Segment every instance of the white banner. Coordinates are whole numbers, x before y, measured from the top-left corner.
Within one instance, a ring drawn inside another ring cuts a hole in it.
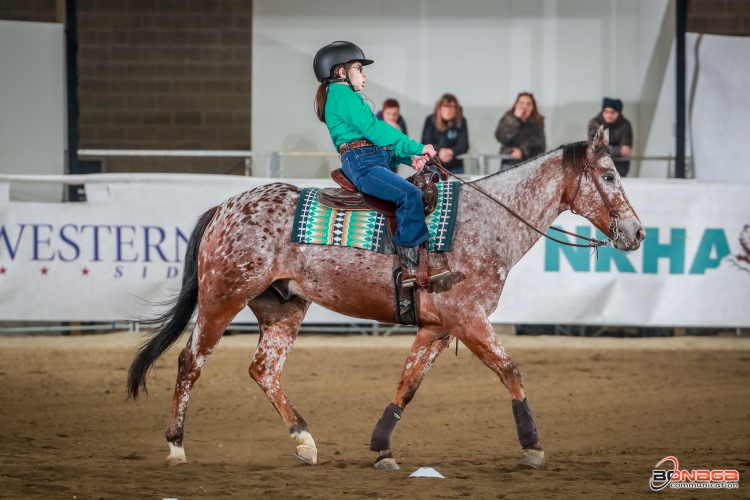
[[[688,117],[687,154],[692,156],[696,178],[702,180],[727,181],[750,181],[748,162],[750,155],[750,142],[739,132],[746,129],[746,118],[750,112],[750,96],[747,91],[747,82],[750,78],[750,59],[736,56],[750,52],[750,37],[728,36],[686,33],[686,72]]]
[[[692,181],[624,179],[625,188],[649,235],[638,252],[627,253],[601,248],[598,260],[589,249],[576,249],[541,240],[511,272],[498,308],[491,317],[493,322],[673,326],[750,326],[750,184],[729,184]],[[86,187],[89,202],[60,204],[9,202],[7,184],[0,184],[0,320],[101,321],[134,319],[149,312],[148,302],[167,299],[178,290],[187,239],[199,215],[230,196],[272,180],[229,176],[159,175],[109,176],[104,174]],[[582,234],[593,233],[593,227],[584,219],[566,212],[555,224]],[[313,306],[305,321],[323,323],[351,322],[349,318]],[[301,186],[331,186],[330,180],[283,180]],[[239,322],[255,322],[248,308],[235,319]]]

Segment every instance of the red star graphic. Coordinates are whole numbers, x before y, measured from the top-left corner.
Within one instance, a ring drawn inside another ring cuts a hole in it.
[[[43,275],[47,275],[48,273],[48,269],[45,267],[44,266],[41,270],[41,274]]]
[[[4,267],[0,267],[0,275],[2,275],[6,274],[7,269]]]
[[[87,268],[83,268],[82,270],[82,274],[83,276],[87,276],[89,274],[89,270]]]

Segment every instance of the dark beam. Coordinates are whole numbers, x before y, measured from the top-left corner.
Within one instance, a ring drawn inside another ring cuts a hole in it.
[[[67,101],[67,174],[79,174],[78,161],[79,131],[78,73],[77,68],[78,45],[77,30],[77,0],[65,0],[65,31],[66,53],[66,79]],[[77,194],[72,197],[77,198]]]
[[[676,126],[675,130],[676,140],[676,153],[675,178],[685,178],[685,148],[686,126],[686,56],[685,39],[687,19],[687,0],[676,0],[676,106]]]

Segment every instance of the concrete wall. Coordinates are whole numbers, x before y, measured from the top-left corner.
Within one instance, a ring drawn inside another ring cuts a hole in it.
[[[255,0],[253,30],[253,145],[256,150],[333,151],[326,127],[318,122],[311,108],[317,84],[310,68],[316,50],[327,43],[341,39],[355,41],[376,64],[368,68],[368,83],[364,92],[378,110],[386,97],[398,98],[412,138],[420,140],[424,117],[432,111],[436,99],[444,92],[455,93],[463,106],[469,126],[471,153],[496,153],[500,147],[493,135],[500,116],[511,107],[519,91],[532,91],[546,120],[547,145],[551,149],[565,142],[585,139],[586,123],[599,112],[603,95],[619,97],[625,102],[624,114],[633,122],[636,136],[635,153],[673,154],[674,80],[673,65],[674,3],[667,0],[613,1],[585,0],[555,0],[463,2],[448,0],[373,0],[333,1]],[[326,176],[329,169],[338,165],[338,158],[323,160],[286,159],[284,172],[291,177]],[[640,175],[665,177],[666,165],[646,164]]]
[[[65,127],[64,35],[62,25],[49,23],[9,21],[0,21],[0,174],[43,174],[60,175],[64,173]],[[15,184],[11,186],[11,197],[17,200],[62,201],[63,188],[59,185],[25,185]]]
[[[80,148],[161,149],[250,149],[250,116],[252,0],[77,0],[79,51]],[[137,159],[106,159],[105,170],[111,172],[171,172],[220,173],[238,161],[233,159],[161,160]],[[64,0],[0,0],[0,19],[26,19],[63,20],[56,13]]]

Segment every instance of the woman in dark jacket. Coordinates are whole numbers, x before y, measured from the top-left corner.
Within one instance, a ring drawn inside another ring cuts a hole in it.
[[[462,109],[456,97],[451,94],[445,94],[437,101],[434,113],[426,117],[422,135],[422,142],[433,145],[437,151],[437,155],[445,167],[453,173],[460,174],[464,173],[464,167],[463,160],[456,157],[467,152],[469,147],[467,122],[462,113]]]
[[[507,111],[500,121],[494,135],[501,144],[500,154],[510,154],[513,160],[504,160],[502,167],[506,167],[534,157],[545,152],[546,148],[546,140],[544,130],[544,118],[538,111],[533,95],[525,92],[519,94],[513,108]]]

